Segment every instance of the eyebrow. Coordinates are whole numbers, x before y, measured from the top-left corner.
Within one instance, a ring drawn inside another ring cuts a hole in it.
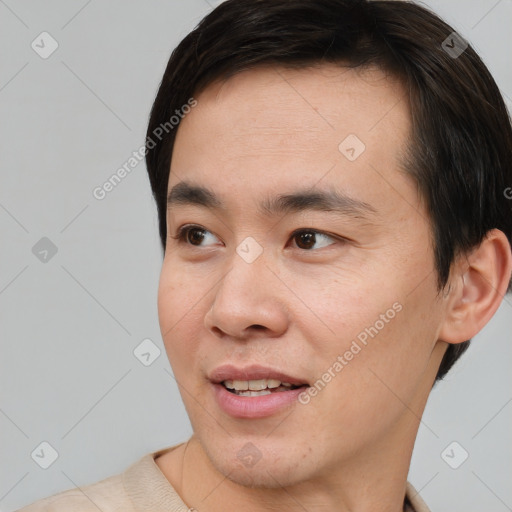
[[[270,216],[278,214],[298,213],[308,211],[334,212],[346,216],[365,219],[369,216],[377,214],[377,210],[369,204],[333,190],[321,191],[311,191],[311,189],[299,189],[291,193],[283,194],[263,200],[259,206],[259,214]],[[174,186],[169,193],[167,199],[167,208],[171,209],[179,205],[203,207],[216,210],[226,210],[225,206],[212,190],[200,185],[182,181]]]

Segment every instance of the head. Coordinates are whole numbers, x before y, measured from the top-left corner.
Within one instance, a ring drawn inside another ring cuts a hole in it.
[[[411,423],[410,407],[421,411],[433,382],[442,378],[493,314],[510,285],[512,218],[512,127],[497,84],[470,45],[455,58],[443,44],[454,30],[427,9],[409,2],[328,0],[227,0],[205,18],[172,53],[153,106],[148,127],[146,163],[157,207],[164,258],[159,291],[159,318],[165,346],[193,426],[217,467],[229,474],[236,454],[250,446],[287,481],[308,477],[304,472],[327,470],[363,449],[375,448]],[[318,391],[304,394],[288,415],[281,413],[249,421],[231,417],[215,406],[215,368],[226,362],[241,366],[256,364],[282,369]],[[268,475],[252,473],[247,482],[271,485]],[[183,225],[196,226],[179,240],[178,231]],[[298,472],[295,465],[308,456],[310,464]]]

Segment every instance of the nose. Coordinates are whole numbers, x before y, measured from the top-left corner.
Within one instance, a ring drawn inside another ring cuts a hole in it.
[[[289,312],[286,303],[282,285],[267,265],[263,255],[251,263],[248,263],[235,253],[232,260],[234,264],[221,280],[214,291],[213,300],[211,307],[206,314],[204,320],[205,327],[220,338],[230,338],[241,340],[257,337],[278,337],[287,331],[289,319]]]

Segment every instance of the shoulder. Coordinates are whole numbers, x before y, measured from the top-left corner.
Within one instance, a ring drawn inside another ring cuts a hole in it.
[[[430,510],[419,494],[411,483],[408,480],[406,483],[406,493],[405,512],[430,512]]]
[[[15,512],[136,512],[140,510],[161,510],[161,503],[167,503],[177,511],[188,510],[177,493],[156,464],[155,458],[173,449],[180,445],[176,445],[154,452],[148,453],[135,461],[122,472],[86,486],[76,487],[37,501]]]
[[[89,485],[67,490],[46,498],[37,501],[17,511],[18,512],[98,512],[99,509],[103,512],[113,512],[121,510],[124,512],[130,512],[134,511],[129,498],[125,492],[122,480],[122,475],[118,474]]]

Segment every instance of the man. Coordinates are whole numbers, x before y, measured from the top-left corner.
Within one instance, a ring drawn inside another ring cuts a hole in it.
[[[147,167],[158,210],[164,257],[157,300],[162,337],[195,434],[187,442],[146,455],[120,475],[37,502],[23,511],[177,511],[274,510],[422,512],[429,510],[407,480],[413,446],[424,407],[436,379],[442,378],[496,311],[510,286],[512,221],[512,126],[497,86],[476,53],[439,18],[416,4],[396,1],[314,0],[229,0],[210,13],[172,54],[151,112],[147,137]]]

